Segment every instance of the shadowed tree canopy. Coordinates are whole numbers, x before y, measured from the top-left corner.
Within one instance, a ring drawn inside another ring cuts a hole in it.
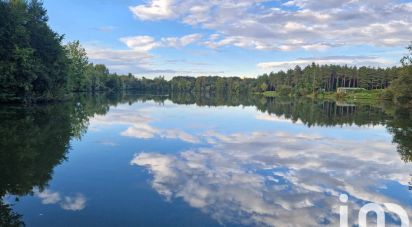
[[[51,30],[47,23],[48,20],[47,13],[40,1],[34,0],[29,1],[19,0],[0,0],[0,100],[23,100],[28,102],[32,99],[37,98],[41,98],[45,99],[59,95],[64,92],[67,79],[67,59],[64,49],[61,44],[63,37]]]
[[[406,104],[410,106],[412,106],[412,42],[407,48],[408,52],[410,53],[406,56],[402,58],[401,62],[403,66],[401,70],[400,71],[399,77],[395,80],[393,82],[391,86],[391,90],[393,94],[396,101],[402,104]]]

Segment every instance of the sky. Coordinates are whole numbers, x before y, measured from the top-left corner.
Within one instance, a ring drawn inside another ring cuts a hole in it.
[[[209,75],[251,77],[267,72],[283,70],[299,65],[303,67],[313,62],[320,64],[337,64],[355,66],[389,67],[399,64],[399,59],[407,53],[405,48],[412,40],[412,0],[227,0],[58,0],[44,0],[44,5],[48,11],[50,26],[59,33],[65,35],[65,42],[79,40],[88,53],[90,62],[108,65],[109,71],[125,74],[130,72],[135,75],[148,77],[163,76],[170,78],[174,76],[205,76]]]

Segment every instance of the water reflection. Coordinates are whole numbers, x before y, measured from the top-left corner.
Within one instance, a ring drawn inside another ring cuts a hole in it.
[[[77,195],[71,196],[61,196],[59,192],[54,192],[49,190],[45,190],[43,191],[39,191],[35,192],[35,195],[41,199],[42,204],[59,204],[62,209],[64,210],[75,211],[79,211],[85,208],[86,206],[86,199],[84,195],[80,193],[75,194]]]
[[[216,142],[213,147],[187,151],[174,155],[150,153],[140,153],[132,160],[132,164],[147,167],[153,175],[152,187],[167,200],[181,198],[193,207],[200,209],[222,223],[237,223],[245,225],[258,225],[281,226],[287,223],[291,226],[318,226],[323,224],[332,225],[339,223],[339,207],[338,196],[342,193],[347,193],[350,197],[351,207],[353,212],[349,217],[358,218],[355,212],[364,203],[370,201],[378,203],[389,202],[399,203],[408,206],[409,204],[383,192],[389,185],[398,184],[403,190],[397,191],[398,196],[412,199],[407,189],[409,175],[412,171],[412,166],[405,164],[398,156],[393,154],[394,147],[383,141],[353,141],[314,136],[255,132],[250,134],[223,135],[215,132],[210,132],[204,137],[212,137]],[[410,215],[411,210],[407,207]]]
[[[152,111],[156,111],[157,106],[154,108],[148,108],[148,107],[135,110],[133,109],[116,109],[104,116],[100,116],[93,118],[93,122],[100,125],[105,124],[127,125],[129,127],[121,133],[122,136],[135,138],[142,139],[151,139],[157,136],[158,137],[170,139],[179,139],[186,142],[191,143],[198,143],[199,139],[177,128],[166,129],[152,126],[154,119],[150,116]]]
[[[9,195],[15,196],[16,203],[19,197],[35,193],[41,197],[47,196],[49,192],[45,191],[48,183],[52,178],[54,167],[64,162],[70,149],[70,141],[75,138],[80,138],[87,130],[89,118],[97,114],[105,114],[109,109],[109,105],[114,104],[113,97],[101,96],[89,97],[79,96],[69,102],[54,104],[28,107],[14,106],[2,106],[0,109],[0,117],[1,121],[0,128],[0,199],[0,226],[18,226],[23,225],[22,216],[13,212],[10,204],[3,201],[4,196]],[[81,194],[74,197],[65,197],[60,199],[62,208],[68,210],[78,210],[85,206],[85,199]],[[50,197],[42,202],[52,202],[56,200],[56,194],[52,193]]]
[[[53,168],[64,161],[69,147],[68,143],[70,139],[74,134],[70,122],[70,113],[63,107],[49,106],[44,108],[23,108],[13,107],[1,109],[0,144],[1,149],[0,156],[0,196],[2,197],[7,194],[22,196],[32,193],[33,188],[36,187],[43,189],[51,178]],[[14,214],[9,206],[1,201],[1,215],[0,226],[17,226],[22,223],[19,215]]]
[[[348,193],[353,213],[367,201],[400,203],[411,214],[410,194],[408,190],[409,175],[412,171],[411,165],[404,163],[412,161],[412,116],[410,111],[383,103],[378,106],[364,105],[346,105],[339,103],[301,99],[276,98],[268,99],[257,96],[200,96],[185,94],[170,94],[166,96],[124,94],[80,96],[69,102],[31,107],[4,106],[0,110],[0,198],[0,226],[20,226],[24,217],[13,211],[13,204],[18,204],[20,197],[31,195],[36,196],[43,205],[56,207],[67,212],[82,212],[92,205],[90,193],[73,188],[69,191],[52,190],[48,187],[54,173],[54,168],[66,161],[74,141],[82,141],[85,136],[98,132],[96,125],[120,126],[119,137],[147,141],[161,141],[164,146],[175,149],[169,140],[177,140],[191,145],[173,152],[138,152],[131,162],[135,166],[149,170],[153,178],[150,183],[154,190],[164,198],[172,202],[181,199],[190,206],[200,210],[221,224],[260,225],[284,225],[285,221],[292,226],[325,225],[337,224],[338,219],[339,193]],[[108,149],[126,149],[136,151],[134,146],[125,148],[122,143],[109,139],[94,140],[96,144],[107,145]],[[369,133],[372,127],[386,129],[392,137],[393,143]],[[342,131],[349,127],[354,135],[335,136],[326,133]],[[280,124],[291,125],[303,127],[296,132],[283,130]],[[238,124],[225,128],[211,126],[229,120]],[[262,121],[279,128],[255,126],[256,121]],[[5,203],[5,196],[12,196],[15,201]],[[368,134],[367,140],[361,133],[362,126]],[[396,224],[397,217],[392,215],[389,219]],[[113,183],[99,179],[102,185]],[[222,106],[234,108],[225,112]],[[172,113],[172,117],[165,119],[166,113]],[[351,213],[351,222],[358,216]],[[239,113],[240,119],[230,116]],[[328,129],[322,133],[315,133],[321,129]],[[183,127],[183,121],[191,125]],[[137,108],[136,103],[142,104]]]

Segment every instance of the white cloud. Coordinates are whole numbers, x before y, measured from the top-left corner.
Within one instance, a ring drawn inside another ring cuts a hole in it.
[[[227,45],[260,50],[270,50],[287,51],[301,49],[312,51],[325,49],[338,46],[363,45],[386,46],[386,47],[403,46],[409,42],[412,35],[412,3],[404,3],[393,0],[369,0],[361,1],[347,0],[329,1],[307,0],[295,0],[287,2],[281,6],[275,7],[266,5],[267,0],[199,1],[194,0],[172,1],[166,1],[152,0],[149,4],[133,7],[141,10],[133,11],[137,18],[154,20],[169,19],[176,19],[183,23],[198,27],[212,30],[221,35],[220,39],[214,37],[206,41],[205,45],[216,48]],[[145,13],[143,9],[148,11],[157,13]]]
[[[155,48],[160,46],[160,43],[156,42],[154,38],[149,36],[135,36],[133,37],[126,37],[120,38],[120,42],[121,41],[129,47],[129,48],[139,52],[147,52]]]
[[[163,46],[177,48],[184,47],[193,43],[201,39],[203,35],[199,34],[191,34],[181,37],[170,37],[162,38],[162,42]]]
[[[119,73],[138,73],[144,71],[150,71],[151,62],[154,56],[146,52],[143,52],[139,50],[128,49],[126,50],[121,50],[104,47],[96,45],[86,45],[85,48],[89,58],[93,63],[98,64],[105,64],[111,71],[115,71]]]
[[[95,47],[86,47],[86,50],[89,58],[93,60],[101,61],[110,62],[113,64],[119,63],[123,63],[138,64],[136,65],[147,63],[147,61],[151,59],[153,56],[149,54],[140,52],[141,51],[129,50],[117,50],[103,47],[99,47],[93,46]]]
[[[136,17],[142,20],[164,19],[174,18],[174,14],[171,8],[171,4],[173,0],[152,0],[150,4],[143,5],[139,5],[134,7],[129,8],[133,13]]]
[[[123,74],[131,73],[137,75],[141,75],[178,74],[182,74],[195,73],[192,71],[188,71],[176,69],[164,69],[155,67],[155,56],[149,53],[144,51],[145,48],[147,50],[153,47],[154,48],[153,44],[145,46],[135,46],[135,49],[114,49],[100,46],[96,45],[89,45],[85,46],[86,51],[91,62],[98,64],[105,64],[109,68],[111,72],[115,72]],[[132,45],[131,40],[128,44]]]
[[[153,37],[147,36],[140,36],[124,37],[119,39],[131,49],[138,52],[147,52],[153,49],[163,47],[167,47],[180,48],[189,45],[198,41],[202,38],[202,34],[191,34],[180,37],[165,37],[160,39],[160,41],[156,41]]]
[[[216,0],[208,1],[186,0],[149,0],[144,3],[130,7],[130,10],[138,20],[174,20],[198,28],[204,29],[212,34],[203,38],[201,34],[190,34],[180,37],[173,36],[167,37],[153,37],[144,35],[124,37],[120,39],[129,49],[124,50],[102,49],[98,56],[104,60],[97,59],[99,63],[108,63],[109,67],[119,73],[125,73],[130,72],[143,75],[164,74],[168,76],[181,74],[188,75],[194,74],[198,75],[221,74],[198,68],[190,69],[190,66],[181,66],[173,65],[168,68],[159,68],[161,64],[149,53],[155,49],[167,47],[180,48],[193,44],[199,44],[215,49],[227,46],[232,46],[240,48],[267,51],[290,51],[323,52],[333,49],[335,55],[339,54],[335,48],[350,46],[355,49],[359,46],[399,49],[408,44],[412,36],[412,3],[393,0],[367,0],[363,1],[347,0],[328,1],[306,0],[292,0],[282,4],[282,1],[275,1],[275,7],[272,0],[236,0],[220,1]],[[354,61],[374,66],[388,65],[384,59],[372,59],[368,61]],[[394,64],[398,60],[393,60],[388,64]],[[220,72],[224,70],[216,69],[212,71]],[[265,61],[264,67],[268,66]]]
[[[264,62],[257,64],[258,68],[265,70],[273,70],[277,71],[282,70],[286,70],[294,67],[297,65],[304,67],[313,63],[314,62],[317,64],[323,65],[336,64],[340,65],[359,66],[359,65],[377,67],[385,67],[391,65],[392,62],[381,57],[375,56],[326,56],[328,57],[310,58],[303,58],[292,60],[286,61],[282,61]]]

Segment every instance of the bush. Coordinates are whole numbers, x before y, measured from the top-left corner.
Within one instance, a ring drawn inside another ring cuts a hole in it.
[[[343,93],[336,93],[336,98],[339,99],[343,99],[347,97],[347,94]]]
[[[393,100],[394,96],[393,91],[389,89],[386,89],[382,91],[380,95],[380,99],[387,100]]]
[[[411,87],[412,81],[412,66],[404,66],[401,71],[401,73],[399,77],[395,80],[393,82],[390,87],[393,92],[394,97],[395,101],[401,104],[409,104],[412,100],[412,85]]]
[[[285,85],[282,85],[278,87],[277,90],[278,94],[281,96],[287,96],[291,94],[292,90],[293,89],[289,86]]]

